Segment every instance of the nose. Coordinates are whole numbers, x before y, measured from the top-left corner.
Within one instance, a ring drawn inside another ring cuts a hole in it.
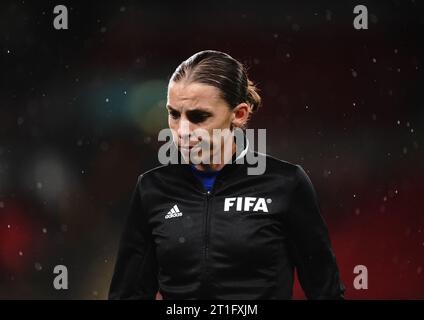
[[[188,120],[181,119],[181,121],[180,121],[177,129],[178,137],[181,139],[187,139],[187,141],[190,137],[190,124]]]
[[[179,123],[177,130],[178,138],[179,140],[179,144],[185,146],[191,146],[197,143],[197,141],[195,141],[195,138],[193,132],[194,129],[192,124],[186,119],[182,118]]]

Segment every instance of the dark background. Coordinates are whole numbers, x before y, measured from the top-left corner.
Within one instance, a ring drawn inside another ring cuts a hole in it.
[[[131,1],[90,2],[58,1],[7,1],[0,6],[0,298],[104,299],[107,294],[122,226],[128,207],[130,195],[139,174],[157,165],[157,131],[167,126],[165,106],[167,81],[178,64],[196,52],[205,49],[222,50],[247,65],[250,76],[260,88],[264,106],[251,121],[250,128],[267,128],[267,152],[279,158],[302,165],[310,176],[319,196],[322,213],[327,221],[348,299],[424,299],[424,288],[423,141],[423,33],[424,9],[419,1],[308,1],[250,2],[222,1],[214,3],[176,1],[172,3]],[[69,290],[58,291],[53,288],[53,267],[59,264],[67,265],[69,272]],[[69,30],[55,30],[53,8],[59,4],[67,5],[69,13]],[[353,8],[359,4],[367,5],[369,13],[369,30],[355,30]],[[355,264],[368,266],[369,290],[354,290],[353,284]],[[297,284],[294,296],[304,297]]]

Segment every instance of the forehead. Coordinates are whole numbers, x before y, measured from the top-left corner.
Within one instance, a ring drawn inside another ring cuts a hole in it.
[[[213,108],[219,105],[225,105],[225,101],[220,97],[219,89],[213,86],[199,83],[186,83],[183,81],[178,82],[171,82],[168,88],[168,105],[169,105],[176,109],[184,108],[191,109],[197,108],[208,109]]]

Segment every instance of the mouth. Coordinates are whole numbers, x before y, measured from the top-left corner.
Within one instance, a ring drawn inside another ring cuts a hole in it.
[[[184,150],[190,150],[195,146],[179,146],[179,149]]]
[[[185,151],[189,151],[193,149],[193,148],[197,148],[200,146],[196,144],[197,145],[187,146],[181,146],[180,144],[179,149]]]

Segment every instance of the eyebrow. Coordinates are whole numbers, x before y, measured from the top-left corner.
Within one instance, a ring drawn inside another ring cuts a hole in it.
[[[166,105],[166,108],[172,111],[174,111],[179,112],[171,106],[170,105]]]
[[[207,114],[212,115],[212,113],[210,111],[202,109],[198,109],[199,107],[198,108],[190,110],[185,111],[190,113],[195,112],[201,112]],[[170,110],[171,111],[179,112],[179,111],[172,107],[173,106],[167,105],[166,104],[166,108]]]

